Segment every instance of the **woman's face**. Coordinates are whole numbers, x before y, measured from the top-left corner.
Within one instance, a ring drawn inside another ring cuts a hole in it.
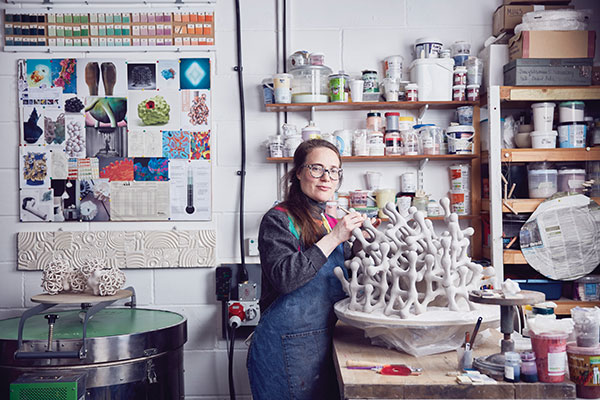
[[[325,172],[320,178],[314,178],[307,167],[303,167],[297,174],[301,187],[302,192],[310,198],[318,202],[325,202],[333,199],[334,195],[340,180],[332,180],[329,173]],[[337,154],[331,149],[324,147],[319,147],[312,150],[307,156],[304,165],[310,165],[319,164],[328,170],[331,168],[340,168],[340,162]]]

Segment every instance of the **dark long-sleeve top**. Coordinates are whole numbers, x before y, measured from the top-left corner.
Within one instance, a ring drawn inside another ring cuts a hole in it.
[[[301,243],[290,230],[290,222],[286,212],[273,208],[263,216],[260,226],[258,242],[262,272],[262,282],[260,306],[263,313],[280,295],[289,293],[309,282],[326,262],[327,258],[319,247],[314,245],[304,249]],[[319,213],[325,211],[325,203],[319,203],[311,200],[312,204]],[[350,246],[344,243],[344,254],[347,259],[350,254]],[[323,228],[323,236],[327,233]]]

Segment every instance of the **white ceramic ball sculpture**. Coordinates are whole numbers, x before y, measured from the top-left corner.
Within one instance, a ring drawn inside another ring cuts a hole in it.
[[[66,258],[55,258],[44,267],[42,278],[42,288],[47,293],[53,295],[63,292],[67,292],[80,293],[88,290],[92,291],[94,295],[105,296],[109,296],[113,295],[124,286],[126,280],[125,275],[120,269],[115,266],[107,268],[106,261],[99,259],[88,259],[81,268],[74,268]]]
[[[344,262],[350,278],[346,279],[341,267],[336,267],[334,272],[349,297],[336,304],[336,312],[343,321],[356,320],[356,316],[369,316],[364,321],[399,321],[414,320],[427,321],[428,307],[435,306],[435,314],[428,320],[427,325],[438,318],[440,307],[449,312],[461,312],[475,310],[481,306],[468,301],[468,293],[473,290],[479,290],[483,284],[493,284],[494,271],[492,267],[485,268],[471,260],[467,253],[473,228],[461,229],[456,214],[450,212],[450,201],[444,197],[440,202],[444,212],[447,229],[440,236],[435,232],[431,220],[426,219],[423,213],[411,207],[406,215],[401,215],[392,203],[385,204],[384,213],[390,218],[384,230],[377,230],[368,219],[363,223],[362,230],[358,228],[353,231],[354,240],[360,241],[362,248],[353,258]],[[350,314],[353,318],[345,319]]]

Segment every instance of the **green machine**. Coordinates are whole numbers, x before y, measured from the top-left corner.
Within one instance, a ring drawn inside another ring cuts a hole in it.
[[[85,399],[85,380],[86,376],[82,374],[63,373],[58,375],[55,374],[44,376],[36,374],[25,374],[20,377],[14,382],[10,384],[10,400],[81,400]]]
[[[135,308],[135,293],[133,288],[126,288],[114,297],[102,297],[85,294],[40,295],[32,297],[32,301],[40,304],[22,313],[21,317],[0,320],[0,398],[14,400],[150,400],[155,399],[180,400],[184,398],[183,370],[183,346],[187,339],[187,322],[184,316],[170,311]],[[59,310],[48,313],[49,308],[59,305],[77,305],[75,309]],[[131,297],[131,301],[124,306],[110,307],[115,301]]]

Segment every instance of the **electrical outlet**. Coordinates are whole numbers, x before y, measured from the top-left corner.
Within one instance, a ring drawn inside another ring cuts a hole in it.
[[[259,256],[258,244],[258,240],[255,238],[248,238],[246,239],[246,243],[247,255],[250,256]]]
[[[228,303],[228,307],[235,304],[241,306],[242,310],[243,308],[245,318],[241,322],[241,326],[256,326],[260,319],[260,310],[259,306],[258,301],[244,301],[230,300]]]

